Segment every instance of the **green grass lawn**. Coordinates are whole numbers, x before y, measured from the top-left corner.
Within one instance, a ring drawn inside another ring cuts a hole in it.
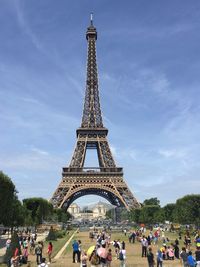
[[[141,246],[140,242],[136,241],[135,244],[130,244],[128,238],[128,232],[126,236],[121,232],[111,232],[111,240],[116,240],[125,241],[126,245],[127,254],[126,267],[143,267],[147,266],[147,262],[146,258],[141,258]],[[90,246],[94,245],[96,241],[91,241],[89,237],[89,232],[77,232],[60,258],[56,260],[54,260],[50,266],[55,267],[61,267],[65,266],[70,267],[78,267],[81,265],[77,263],[72,265],[72,243],[74,239],[81,240],[82,244],[82,249],[87,251]],[[52,257],[53,259],[58,252],[65,244],[70,237],[74,233],[75,229],[70,231],[68,235],[64,236],[64,237],[52,242],[53,244],[53,253]],[[165,245],[169,245],[174,242],[177,237],[178,237],[178,233],[165,232],[165,237],[169,237],[169,242]],[[165,267],[181,267],[179,259],[173,261],[165,261],[164,264]],[[113,245],[111,246],[113,257],[112,267],[119,267],[119,260],[116,258]],[[162,246],[162,241],[160,240],[157,245],[152,245],[154,256],[157,250]],[[43,255],[48,259],[47,254],[48,241],[44,241],[44,251]],[[31,255],[30,258],[31,263],[31,267],[36,267],[35,255]],[[180,251],[183,244],[183,240],[179,240],[179,245]],[[195,248],[193,244],[192,250],[193,252]],[[2,264],[1,267],[5,267],[7,266]],[[148,235],[148,230],[144,235]],[[90,266],[90,264],[87,265]],[[23,266],[26,267],[26,265]]]
[[[127,258],[126,263],[126,267],[146,267],[147,265],[147,259],[141,257],[141,246],[140,242],[136,241],[135,244],[130,244],[128,238],[128,233],[126,237],[123,232],[112,232],[111,236],[111,240],[117,240],[124,241],[126,244]],[[76,233],[72,241],[71,241],[61,257],[55,262],[52,263],[52,267],[61,267],[65,266],[70,267],[78,267],[81,265],[77,263],[72,263],[72,243],[74,239],[78,240],[80,239],[82,243],[82,249],[87,251],[90,246],[95,244],[96,240],[92,241],[90,240],[89,236],[89,232],[84,231],[86,232],[82,232]],[[165,267],[181,267],[180,262],[179,260],[175,260],[173,261],[165,261],[164,264]],[[113,256],[112,267],[119,267],[119,261],[116,257],[115,254],[115,250],[113,246],[111,244],[110,248],[112,249]],[[177,233],[169,233],[167,231],[165,235],[171,240],[166,244],[169,245],[174,242],[178,235]],[[158,245],[152,245],[154,255],[156,255],[156,251],[162,246],[162,241],[159,241]],[[179,246],[181,250],[181,248],[183,244],[183,241],[181,241]],[[88,266],[90,266],[90,263],[88,263]],[[147,236],[148,232],[146,232]]]

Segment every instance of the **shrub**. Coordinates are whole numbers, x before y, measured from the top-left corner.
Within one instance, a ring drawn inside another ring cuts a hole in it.
[[[53,227],[51,227],[48,235],[46,238],[47,241],[53,241],[57,239],[56,232],[57,231],[54,231]]]
[[[55,233],[57,238],[62,238],[66,235],[66,231],[64,230],[58,230],[60,231],[56,231],[56,233]]]

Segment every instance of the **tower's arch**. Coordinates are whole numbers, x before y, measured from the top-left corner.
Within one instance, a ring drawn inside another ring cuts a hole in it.
[[[94,195],[99,196],[103,198],[108,201],[111,205],[118,207],[124,207],[124,205],[121,201],[121,199],[112,192],[109,191],[105,189],[89,188],[86,189],[82,188],[71,194],[71,196],[70,196],[63,201],[61,208],[67,210],[70,205],[78,199],[84,196],[89,195]]]

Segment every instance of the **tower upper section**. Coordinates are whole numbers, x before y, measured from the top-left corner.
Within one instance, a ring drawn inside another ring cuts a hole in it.
[[[97,63],[96,56],[96,47],[97,33],[96,29],[93,24],[93,20],[91,15],[91,19],[90,26],[87,28],[86,37],[88,44],[87,66],[87,71],[86,86],[85,97],[83,113],[81,127],[82,128],[92,129],[103,128],[103,124],[99,98],[98,81]]]

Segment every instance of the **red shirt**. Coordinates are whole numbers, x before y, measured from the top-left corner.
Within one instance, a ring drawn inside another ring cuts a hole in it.
[[[47,252],[50,253],[52,252],[53,246],[49,244],[48,247],[48,248]]]

